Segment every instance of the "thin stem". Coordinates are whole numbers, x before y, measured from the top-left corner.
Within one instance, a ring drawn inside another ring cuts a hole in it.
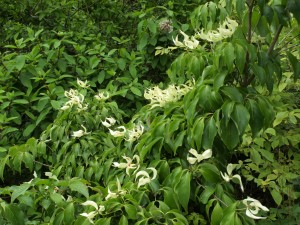
[[[53,166],[49,165],[48,165],[35,160],[33,160],[33,162],[37,163],[50,168]]]
[[[280,34],[283,28],[283,25],[280,25],[278,28],[278,29],[274,37],[272,42],[269,47],[268,52],[267,51],[268,56],[270,56],[274,49],[275,45],[278,40]]]

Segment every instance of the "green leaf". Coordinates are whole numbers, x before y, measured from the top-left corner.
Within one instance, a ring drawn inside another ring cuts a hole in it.
[[[241,104],[235,104],[235,106],[231,115],[231,118],[234,122],[238,129],[240,137],[241,136],[243,135],[246,128],[248,124],[250,119],[250,115],[246,107],[245,107]]]
[[[135,78],[136,78],[137,74],[136,65],[132,63],[131,65],[130,63],[129,70],[129,71],[132,77]]]
[[[23,68],[25,64],[26,56],[22,55],[18,55],[15,59],[15,68],[19,71]]]
[[[212,115],[211,117],[206,120],[205,122],[205,126],[203,135],[202,140],[202,144],[204,149],[211,149],[213,145],[213,143],[218,131],[217,128],[215,120]]]
[[[275,189],[272,189],[270,192],[274,200],[278,206],[280,205],[283,199],[281,194]]]
[[[211,217],[211,225],[219,225],[222,220],[223,216],[223,210],[220,205],[219,202],[217,202],[212,212]]]
[[[81,181],[79,180],[71,180],[69,186],[72,191],[74,191],[78,192],[83,195],[87,198],[89,197],[89,194],[87,186]]]
[[[228,69],[231,70],[233,66],[233,63],[235,59],[235,55],[234,48],[233,43],[232,45],[229,41],[229,44],[228,42],[223,50],[223,56],[225,59],[226,64]]]
[[[23,132],[23,136],[26,137],[30,135],[34,130],[36,127],[36,125],[35,124],[31,124],[27,126]]]
[[[122,216],[119,222],[119,225],[128,225],[128,221],[125,215],[122,215]]]
[[[10,156],[8,153],[6,156],[0,159],[0,177],[3,182],[4,177],[3,179],[3,173],[8,160]]]
[[[12,103],[21,104],[27,104],[30,102],[28,100],[24,99],[16,99],[12,101],[14,102]]]
[[[231,86],[223,86],[225,87],[221,87],[223,88],[221,89],[223,93],[233,101],[241,103],[243,103],[243,96],[239,90],[238,88]]]
[[[19,197],[19,196],[24,194],[28,189],[31,185],[30,183],[24,183],[21,185],[16,187],[12,193],[11,199],[11,203],[13,203],[15,199]]]
[[[130,204],[124,204],[124,207],[129,219],[136,220],[137,216],[137,210],[135,206]]]
[[[22,211],[16,205],[12,204],[6,204],[3,202],[2,201],[1,205],[3,208],[3,215],[6,220],[12,225],[25,225],[24,215]]]
[[[188,211],[188,206],[190,195],[190,188],[191,174],[188,170],[184,170],[183,172],[182,170],[182,174],[178,183],[175,185],[174,190],[178,197],[179,202],[186,212]]]
[[[100,62],[100,59],[98,58],[99,57],[93,56],[89,59],[89,67],[92,69],[96,68]]]
[[[198,118],[197,118],[192,129],[192,134],[193,140],[197,147],[197,149],[201,149],[202,138],[204,130],[204,123],[205,119],[204,117],[200,117]]]
[[[287,111],[283,112],[279,112],[276,116],[275,120],[273,122],[273,127],[277,126],[277,125],[281,124],[284,119],[288,118],[289,114],[289,112]]]
[[[74,204],[75,203],[71,202],[67,204],[69,205],[64,209],[64,223],[67,224],[72,224],[74,220],[74,214],[75,210],[74,208]]]
[[[124,59],[120,58],[121,59],[118,59],[117,63],[120,70],[124,71],[124,70],[126,66],[126,61]]]
[[[156,34],[156,30],[157,26],[155,22],[152,20],[148,20],[147,22],[147,26],[149,29],[151,33]]]
[[[179,202],[177,195],[174,192],[172,188],[165,186],[164,188],[163,186],[164,194],[164,203],[168,205],[171,209],[178,209],[179,211],[180,207]]]
[[[229,120],[228,124],[225,123],[224,119],[222,119],[220,123],[219,134],[220,135],[222,140],[227,147],[227,148],[231,150],[235,148],[238,144],[240,139],[239,136],[239,131],[235,124],[232,120]]]
[[[249,122],[253,136],[255,137],[258,133],[263,127],[263,123],[264,119],[262,114],[259,108],[257,102],[252,99],[247,99],[247,101],[246,106],[250,114],[250,120]]]
[[[220,173],[217,167],[211,164],[207,163],[202,163],[200,168],[200,172],[206,181],[213,183],[217,183],[221,181],[220,174]]]
[[[140,39],[137,47],[139,51],[144,49],[148,42],[148,37],[149,37],[147,33],[143,33]]]
[[[234,203],[224,210],[224,215],[222,220],[220,224],[221,225],[235,225],[235,219],[236,211],[235,213],[236,203]]]
[[[203,204],[207,204],[207,201],[208,203],[210,197],[215,193],[216,188],[211,186],[206,186],[206,187],[202,193],[201,194],[199,198],[200,200]]]
[[[130,88],[131,92],[136,95],[138,96],[142,96],[142,92],[137,88],[133,86],[131,87]]]

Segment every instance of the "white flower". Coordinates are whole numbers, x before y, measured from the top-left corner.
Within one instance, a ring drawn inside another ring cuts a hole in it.
[[[105,207],[101,205],[98,206],[96,202],[89,200],[83,203],[82,204],[82,205],[87,206],[91,206],[95,208],[96,210],[93,211],[89,213],[81,213],[80,215],[87,218],[88,219],[90,223],[94,224],[93,220],[92,219],[98,214],[104,211],[105,211]]]
[[[161,89],[157,86],[154,87],[145,91],[144,96],[146,99],[150,100],[151,109],[158,106],[163,107],[168,103],[171,102],[175,102],[181,99],[182,95],[183,96],[193,88],[193,86],[194,82],[190,81],[185,84],[178,86],[172,85],[168,86],[168,88],[164,90]]]
[[[133,130],[128,130],[128,134],[127,132],[128,138],[127,136],[126,141],[132,142],[136,140],[142,135],[144,130],[144,126],[142,124],[138,124],[138,126],[137,124]]]
[[[126,193],[127,192],[121,189],[121,185],[119,180],[117,177],[117,192],[111,192],[111,191],[108,186],[108,194],[105,198],[105,200],[107,200],[111,198],[117,198],[117,197]]]
[[[102,125],[108,128],[109,127],[113,126],[116,122],[116,120],[115,119],[111,117],[107,117],[104,121],[101,121]]]
[[[116,131],[114,131],[110,129],[109,130],[111,135],[115,137],[120,137],[124,136],[126,132],[126,128],[124,126],[120,126],[115,129],[118,129],[122,131],[114,130]]]
[[[103,100],[103,101],[107,100],[110,96],[108,92],[106,91],[104,92],[100,92],[96,95],[95,96],[96,99],[99,100]]]
[[[138,185],[138,189],[141,186],[145,185],[149,183],[156,178],[157,174],[157,170],[155,168],[151,167],[148,167],[150,168],[146,168],[152,171],[153,173],[153,175],[151,179],[149,173],[144,170],[143,171],[139,171],[136,175],[135,181],[136,180],[139,178]]]
[[[198,154],[198,152],[194,149],[190,149],[189,152],[191,154],[195,156],[196,157],[189,157],[188,155],[187,159],[190,164],[195,164],[197,161],[198,163],[205,159],[211,158],[212,154],[212,150],[211,149],[205,150],[202,154]]]
[[[178,41],[178,35],[176,36],[175,41],[173,37],[173,41],[175,45],[175,46],[180,47],[186,47],[190,49],[195,49],[199,45],[199,41],[197,40],[193,37],[190,39],[190,37],[182,31],[180,29],[180,33],[184,36],[184,38],[183,42]]]
[[[266,217],[260,217],[255,215],[261,210],[265,211],[269,211],[269,209],[261,204],[259,201],[250,197],[247,197],[247,199],[245,199],[241,202],[246,205],[247,209],[246,210],[246,215],[251,218],[256,219],[266,219]]]
[[[84,130],[80,130],[73,132],[72,136],[76,138],[78,138],[82,137],[82,136],[90,133],[91,132],[87,132],[86,128],[82,125],[80,126],[82,126]]]
[[[69,91],[65,91],[65,93],[64,93],[67,98],[69,98],[69,101],[65,103],[66,104],[59,109],[64,110],[66,110],[73,106],[73,105],[77,105],[78,109],[78,111],[86,110],[87,108],[87,104],[83,105],[84,97],[81,93],[80,95],[77,90],[70,89]]]
[[[224,173],[224,175],[221,171],[220,173],[223,179],[227,182],[228,182],[233,179],[235,178],[239,180],[237,181],[239,181],[241,190],[244,192],[244,190],[242,182],[240,175],[236,174],[237,175],[232,175],[232,171],[234,170],[237,165],[232,164],[228,164],[227,167],[227,173]]]
[[[204,32],[203,28],[197,35],[197,37],[210,42],[217,42],[229,37],[234,33],[238,25],[238,23],[234,20],[229,19],[231,18],[226,18],[226,20],[221,24],[217,30],[211,30],[207,32]]]
[[[77,78],[77,83],[80,87],[85,88],[87,88],[91,85],[86,84],[89,82],[87,80],[84,82]]]
[[[139,163],[140,159],[138,155],[134,155],[133,158],[127,157],[128,156],[123,156],[123,157],[126,161],[126,163],[113,162],[113,166],[118,168],[125,169],[126,167],[126,174],[128,174],[129,176],[130,172],[129,174],[130,169],[135,169],[136,171],[139,167]],[[134,159],[136,162],[137,163],[133,163]]]

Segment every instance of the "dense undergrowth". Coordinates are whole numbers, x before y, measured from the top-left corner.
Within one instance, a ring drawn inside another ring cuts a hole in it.
[[[121,224],[145,225],[150,224],[232,225],[247,224],[299,224],[300,212],[299,202],[300,186],[300,144],[299,43],[300,2],[293,0],[213,0],[134,1],[94,0],[45,1],[33,0],[12,1],[2,0],[0,6],[0,133],[0,224]]]

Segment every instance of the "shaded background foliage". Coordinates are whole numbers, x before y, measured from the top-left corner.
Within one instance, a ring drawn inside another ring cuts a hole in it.
[[[238,211],[243,209],[236,201],[252,194],[271,209],[269,220],[259,222],[263,224],[272,224],[290,220],[291,224],[298,224],[299,216],[299,128],[299,33],[300,8],[297,0],[279,1],[230,1],[207,1],[201,0],[177,1],[106,1],[87,0],[77,1],[49,1],[35,0],[9,1],[3,0],[0,9],[0,58],[0,148],[1,206],[1,224],[91,224],[86,218],[78,215],[86,210],[81,204],[88,199],[104,204],[108,213],[98,215],[97,224],[253,224],[254,222]],[[215,44],[200,39],[199,48],[192,50],[175,49],[166,54],[157,54],[157,45],[162,50],[174,45],[173,40],[180,30],[192,34],[203,29],[216,29],[227,16],[233,17],[240,25],[232,37]],[[164,107],[151,108],[143,96],[144,92],[155,84],[164,89],[170,84],[183,84],[194,79],[194,87],[179,101],[168,104]],[[112,162],[121,161],[124,155],[132,157],[137,153],[141,159],[141,169],[152,167],[158,170],[158,178],[152,181],[147,188],[138,189],[135,184],[136,179],[128,176],[122,171],[112,167]],[[132,129],[137,121],[144,121],[145,131],[137,142],[129,143],[120,138],[114,138],[101,123],[109,116],[117,118],[117,125]],[[64,93],[72,88],[80,91],[89,107],[88,111],[60,110],[67,100]],[[246,186],[245,194],[238,190],[239,185],[224,182],[220,174],[229,162],[237,164]],[[212,148],[214,157],[201,165],[189,165],[187,158],[189,148],[201,150]],[[117,190],[116,177],[120,180],[128,195],[105,201],[110,189]],[[107,91],[111,98],[106,101],[96,101],[94,97],[100,91]],[[78,138],[71,137],[74,131],[82,129],[81,125],[86,127],[88,134]],[[88,81],[90,88],[80,88],[76,82],[77,78]],[[34,170],[38,176],[30,182]],[[168,26],[162,29],[161,22],[167,22]]]

